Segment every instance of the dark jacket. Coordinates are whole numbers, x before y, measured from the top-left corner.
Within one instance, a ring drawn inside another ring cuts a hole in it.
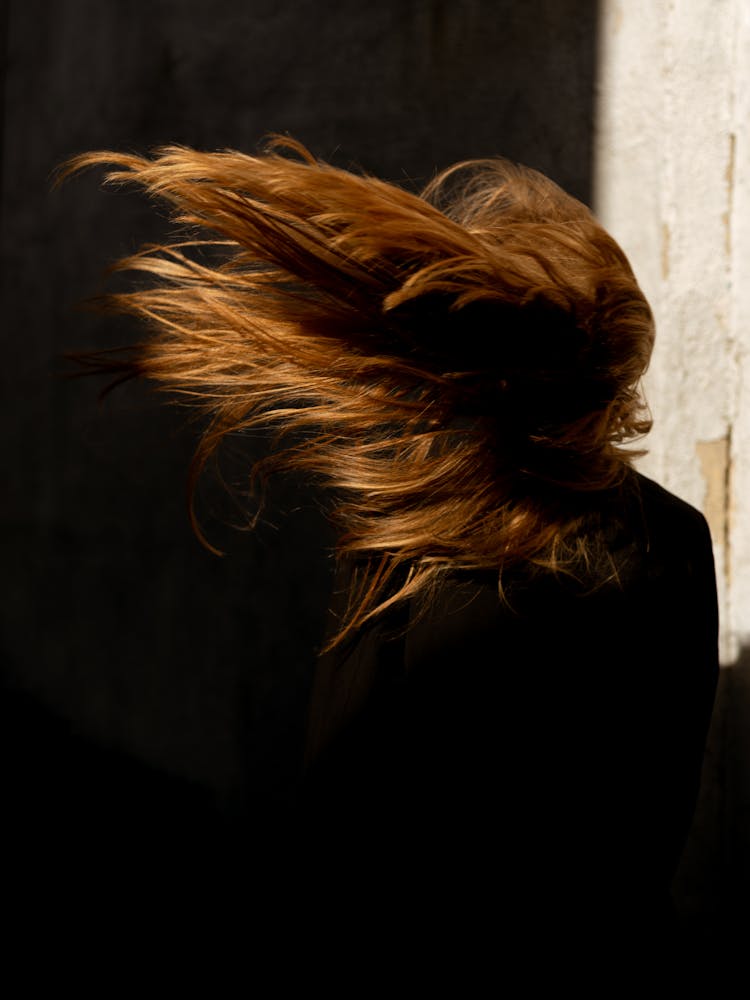
[[[504,580],[507,601],[499,600],[496,573],[455,573],[419,617],[410,604],[372,623],[342,650],[321,658],[310,705],[307,762],[295,823],[301,879],[308,893],[323,896],[349,920],[373,920],[382,907],[411,926],[433,925],[472,937],[489,932],[486,912],[513,912],[516,925],[590,935],[613,921],[632,924],[645,934],[671,926],[670,884],[692,820],[717,677],[717,602],[711,539],[702,514],[641,475],[631,474],[623,492],[603,498],[597,513],[605,559],[576,577],[546,573]]]

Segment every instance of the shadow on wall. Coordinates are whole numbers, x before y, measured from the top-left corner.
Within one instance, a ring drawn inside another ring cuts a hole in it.
[[[750,934],[750,647],[745,646],[734,664],[723,668],[720,673],[714,711],[709,732],[700,793],[695,818],[674,884],[674,898],[684,926],[697,940],[714,939],[723,943],[739,933]]]
[[[101,290],[104,266],[144,242],[165,237],[164,215],[135,193],[102,191],[94,172],[50,195],[49,172],[69,154],[97,148],[144,150],[164,142],[253,151],[267,131],[287,131],[339,166],[355,164],[412,188],[457,159],[501,153],[539,168],[586,201],[590,196],[597,3],[593,0],[485,0],[363,3],[327,0],[324,15],[314,0],[155,0],[142,9],[90,0],[10,0],[5,71],[6,114],[2,196],[3,236],[9,249],[0,276],[8,338],[3,397],[9,412],[0,425],[7,468],[13,469],[0,500],[7,530],[0,621],[7,700],[40,738],[35,748],[14,725],[14,767],[27,776],[29,795],[65,805],[65,784],[83,827],[92,817],[84,789],[95,786],[117,812],[106,772],[147,822],[153,775],[204,791],[205,797],[251,811],[256,795],[285,787],[299,764],[309,683],[328,599],[330,533],[304,485],[284,482],[274,490],[260,528],[252,535],[224,529],[221,491],[208,489],[201,506],[210,539],[229,554],[222,561],[206,553],[189,533],[183,486],[197,432],[183,413],[140,386],[123,386],[98,409],[95,384],[59,378],[62,352],[130,344],[142,331],[75,312],[74,303]],[[241,441],[246,464],[263,452],[262,438]],[[164,795],[181,815],[183,791]],[[226,477],[244,485],[236,462]]]

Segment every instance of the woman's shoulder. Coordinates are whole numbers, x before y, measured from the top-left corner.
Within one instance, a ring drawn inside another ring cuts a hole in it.
[[[703,513],[653,480],[637,472],[633,480],[633,487],[637,497],[642,517],[645,557],[651,578],[680,576],[687,580],[698,575],[713,580],[714,574],[713,547],[709,525]]]
[[[407,637],[407,655],[420,660],[443,660],[462,645],[493,645],[500,635],[506,651],[516,641],[518,656],[529,659],[537,649],[539,661],[554,658],[552,646],[561,649],[567,641],[580,657],[584,649],[607,646],[613,656],[610,634],[643,633],[645,628],[676,621],[682,609],[698,604],[702,618],[714,607],[715,581],[712,542],[706,518],[699,510],[641,473],[631,470],[618,490],[590,498],[581,533],[583,555],[554,571],[544,566],[447,573],[427,606],[417,610]]]
[[[691,531],[704,536],[708,531],[708,524],[702,512],[683,499],[669,491],[660,484],[639,472],[634,471],[631,477],[632,493],[639,498],[645,516],[668,533],[680,530]]]

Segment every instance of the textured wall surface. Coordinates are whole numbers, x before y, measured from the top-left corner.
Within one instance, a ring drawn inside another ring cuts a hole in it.
[[[645,388],[655,421],[640,468],[705,512],[714,538],[722,617],[722,659],[730,663],[750,636],[750,437],[747,384],[750,373],[750,306],[748,287],[750,220],[748,200],[750,103],[750,7],[740,0],[692,3],[685,0],[623,2],[604,2],[600,26],[594,202],[599,215],[625,248],[656,314],[657,341]]]
[[[640,469],[705,512],[713,534],[720,604],[722,673],[707,753],[701,803],[679,878],[683,909],[705,923],[749,919],[746,892],[750,881],[750,460],[750,5],[744,0],[602,0],[600,16],[594,183],[594,208],[625,249],[656,315],[657,341],[645,388],[655,422]]]

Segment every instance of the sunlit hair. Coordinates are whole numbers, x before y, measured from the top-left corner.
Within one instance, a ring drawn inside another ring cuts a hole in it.
[[[160,147],[149,158],[107,151],[84,153],[61,165],[60,178],[89,165],[110,164],[106,184],[134,183],[173,206],[179,241],[144,247],[115,268],[149,273],[149,286],[107,296],[108,307],[144,319],[151,333],[124,361],[98,367],[147,377],[194,403],[211,416],[193,462],[191,484],[227,434],[259,426],[279,429],[276,446],[253,470],[298,469],[331,488],[331,513],[341,532],[337,552],[358,556],[362,571],[333,646],[387,606],[427,591],[450,570],[494,569],[500,584],[508,568],[533,565],[557,569],[584,550],[586,498],[621,485],[636,452],[620,446],[650,429],[638,390],[653,344],[653,317],[623,252],[586,207],[540,173],[500,158],[462,162],[438,175],[418,196],[374,177],[332,167],[290,138],[273,135],[262,155],[199,151],[179,145]]]

